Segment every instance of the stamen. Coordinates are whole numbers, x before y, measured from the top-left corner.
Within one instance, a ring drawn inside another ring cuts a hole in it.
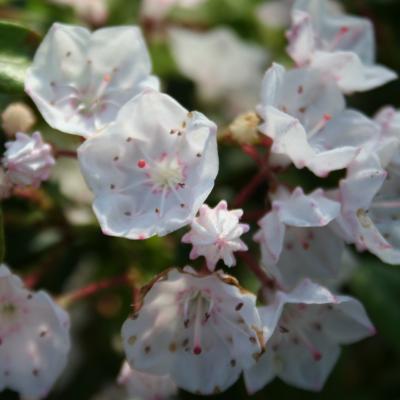
[[[321,120],[317,122],[313,129],[311,129],[308,133],[308,139],[310,139],[323,128],[325,127],[326,123],[332,119],[332,115],[328,114],[324,114]]]
[[[202,350],[201,343],[201,339],[202,311],[202,297],[200,293],[197,295],[196,306],[195,315],[194,336],[194,340],[193,345],[194,343],[193,353],[197,355],[201,354]]]

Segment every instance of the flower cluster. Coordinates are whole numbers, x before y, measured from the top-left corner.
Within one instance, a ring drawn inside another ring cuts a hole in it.
[[[196,81],[205,98],[220,99],[256,86],[260,103],[230,126],[235,132],[220,137],[240,145],[257,163],[258,173],[230,204],[223,199],[213,208],[205,203],[215,184],[219,166],[216,124],[199,112],[187,110],[169,95],[161,92],[158,78],[151,74],[151,60],[139,27],[106,27],[93,32],[81,27],[56,23],[52,26],[37,51],[25,81],[25,89],[48,124],[60,132],[82,136],[77,155],[81,173],[93,195],[93,210],[104,234],[139,241],[189,228],[180,241],[192,245],[190,260],[201,258],[204,267],[169,268],[144,285],[121,331],[126,360],[118,380],[131,395],[149,399],[167,399],[181,389],[207,396],[225,391],[243,375],[249,394],[260,390],[277,376],[288,384],[308,390],[321,390],[340,354],[341,347],[376,333],[360,301],[337,293],[346,246],[351,243],[357,251],[369,251],[388,264],[400,264],[400,113],[387,105],[372,119],[356,110],[347,108],[345,95],[377,87],[397,77],[394,72],[375,63],[373,28],[368,20],[347,15],[319,0],[297,0],[292,8],[287,50],[295,65],[290,69],[274,62],[258,82],[258,72],[268,57],[259,48],[247,47],[223,29],[206,35],[171,30],[172,49],[182,70]],[[0,389],[11,388],[26,397],[44,398],[65,365],[70,346],[68,316],[45,292],[32,293],[4,266],[0,266]],[[15,139],[6,143],[0,189],[3,198],[15,187],[38,186],[49,177],[54,160],[52,149],[36,131],[32,136],[18,132]],[[264,208],[251,244],[244,241],[250,228],[246,214],[246,202],[255,186],[266,180],[268,208]],[[234,267],[238,257],[259,280],[258,297],[241,286],[236,278],[223,272],[218,266]],[[318,183],[312,192],[282,183],[278,172],[290,167],[296,170],[307,169]],[[342,170],[344,177],[328,189],[323,180],[332,172]],[[212,40],[211,52],[225,59],[202,64],[203,55]],[[184,57],[188,43],[198,58]],[[174,2],[164,4],[194,5],[201,1]],[[260,262],[254,257],[256,245],[260,248]],[[251,67],[241,62],[242,58],[251,59]],[[230,69],[232,63],[243,68]]]

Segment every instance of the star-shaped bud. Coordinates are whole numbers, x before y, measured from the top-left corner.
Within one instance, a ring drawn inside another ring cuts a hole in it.
[[[218,160],[215,124],[198,112],[189,112],[169,96],[153,91],[149,91],[135,98],[122,109],[115,123],[110,126],[102,133],[87,140],[77,151],[83,175],[95,196],[94,209],[105,234],[133,239],[144,239],[154,235],[165,235],[187,224],[192,220],[212,189],[218,170]]]
[[[336,220],[339,232],[345,240],[351,243],[355,243],[359,251],[368,250],[387,263],[396,265],[400,263],[400,236],[399,232],[400,206],[399,196],[400,174],[396,168],[392,169],[390,163],[386,171],[381,167],[381,163],[376,154],[364,152],[349,166],[347,177],[340,182],[340,194],[342,209],[340,217]]]
[[[35,187],[39,187],[41,183],[49,178],[52,168],[55,163],[55,159],[53,158],[51,146],[44,142],[39,132],[35,132],[30,136],[24,133],[18,132],[16,136],[15,140],[6,142],[6,150],[3,157],[2,162],[10,181],[15,185],[19,187],[31,186]]]
[[[42,398],[46,396],[65,367],[70,348],[69,325],[69,318],[66,312],[62,309],[44,292],[32,292],[24,288],[21,280],[10,272],[6,266],[0,265],[0,390],[9,389],[16,391],[24,398]]]
[[[67,133],[76,134],[87,137],[96,133],[114,120],[121,107],[145,88],[151,87],[158,88],[158,80],[150,75],[151,63],[141,32],[138,27],[109,27],[98,30],[92,33],[83,27],[54,23],[36,52],[33,63],[28,72],[25,82],[25,89],[36,104],[47,123],[54,128]]]
[[[259,312],[264,325],[271,334],[268,338],[267,349],[256,365],[244,372],[246,386],[249,392],[253,393],[261,389],[277,376],[288,384],[304,389],[316,391],[321,390],[340,354],[340,345],[353,343],[376,333],[362,305],[356,299],[346,296],[335,296],[327,289],[308,280],[304,280],[290,292],[276,292],[272,302],[267,306],[260,307]]]
[[[274,64],[266,73],[263,82],[261,96],[261,103],[258,107],[258,112],[264,121],[260,126],[260,131],[273,140],[273,144],[271,149],[273,153],[287,156],[297,168],[308,167],[314,174],[325,177],[329,172],[347,167],[367,141],[379,135],[379,130],[376,124],[360,113],[353,110],[344,110],[345,105],[343,96],[333,82],[326,81],[319,71],[307,69],[296,69],[287,71],[280,65]]]
[[[253,365],[263,351],[264,336],[255,304],[256,297],[239,286],[235,278],[218,272],[208,275],[200,275],[187,266],[182,272],[175,269],[167,271],[156,280],[145,293],[140,309],[123,324],[122,333],[127,359],[131,367],[146,372],[156,374],[169,374],[179,387],[191,392],[205,395],[224,391],[238,379],[242,369]]]
[[[237,251],[247,251],[247,246],[240,238],[241,235],[249,230],[249,225],[238,223],[243,213],[242,209],[232,210],[228,210],[227,202],[222,199],[214,209],[204,204],[199,211],[199,216],[194,219],[191,224],[191,230],[183,236],[182,243],[191,243],[193,246],[190,256],[191,260],[203,255],[206,258],[207,266],[210,271],[214,271],[217,262],[222,259],[226,266],[231,267],[237,264],[233,253]]]
[[[132,369],[127,362],[124,362],[118,379],[118,383],[124,386],[128,395],[143,400],[166,400],[171,399],[175,394],[176,396],[178,390],[175,384],[168,375],[155,375],[142,372]]]
[[[346,15],[336,11],[329,10],[326,1],[314,0],[297,0],[292,11],[292,26],[288,34],[289,43],[288,53],[299,66],[308,66],[320,70],[325,76],[329,76],[332,81],[336,82],[343,92],[348,93],[356,91],[364,91],[378,87],[398,77],[394,72],[383,66],[375,64],[375,48],[373,27],[369,19]]]

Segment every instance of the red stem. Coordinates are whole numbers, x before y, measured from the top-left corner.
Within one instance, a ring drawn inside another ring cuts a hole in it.
[[[69,158],[73,158],[76,159],[77,157],[77,152],[74,150],[61,149],[53,148],[53,151],[55,158],[65,157]]]
[[[233,207],[238,208],[242,207],[247,200],[251,197],[254,192],[263,181],[267,178],[266,173],[268,169],[268,165],[264,165],[259,171],[256,175],[254,175],[247,185],[243,187],[236,197],[234,199],[232,203]]]
[[[104,280],[92,283],[84,287],[70,293],[65,294],[59,299],[59,303],[60,303],[65,307],[76,301],[89,297],[103,290],[124,285],[133,285],[132,278],[126,274],[123,275],[104,279]],[[133,300],[136,301],[135,297]]]
[[[275,280],[269,277],[265,271],[264,271],[253,257],[249,252],[239,252],[237,253],[236,253],[249,268],[259,280],[261,282],[263,286],[270,288],[276,288],[277,284]]]

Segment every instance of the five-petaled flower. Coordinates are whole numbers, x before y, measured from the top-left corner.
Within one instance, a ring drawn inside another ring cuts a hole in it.
[[[95,195],[94,210],[105,234],[126,237],[132,239],[145,239],[154,235],[162,236],[190,223],[213,188],[218,169],[218,160],[215,124],[198,112],[189,112],[167,95],[154,91],[148,91],[135,98],[122,109],[115,123],[100,134],[88,139],[79,149],[78,154],[82,172],[89,186]]]
[[[289,40],[288,53],[299,66],[320,70],[325,76],[329,76],[346,94],[356,91],[366,91],[382,85],[396,78],[396,73],[381,65],[375,64],[375,48],[373,26],[368,19],[347,15],[336,12],[332,13],[328,8],[325,0],[297,0],[292,10],[292,26],[287,35]]]
[[[12,389],[25,398],[42,398],[46,396],[65,367],[70,348],[69,325],[69,315],[62,309],[43,291],[32,292],[24,288],[20,279],[11,273],[6,266],[0,265],[0,391],[6,388]]]
[[[321,389],[340,355],[340,345],[353,343],[371,335],[375,334],[375,329],[369,320],[363,307],[357,300],[347,296],[335,296],[327,289],[308,280],[304,280],[289,293],[277,291],[267,306],[260,307],[259,311],[262,321],[269,330],[267,349],[256,365],[245,371],[244,376],[247,389],[251,394],[262,388],[276,377],[280,378],[288,384],[304,389],[317,391]]]
[[[260,356],[264,347],[264,333],[260,326],[260,321],[255,304],[256,300],[254,295],[242,289],[234,278],[219,272],[207,275],[199,275],[189,266],[182,271],[172,269],[162,274],[150,287],[144,296],[142,306],[123,324],[122,333],[127,359],[132,368],[156,374],[169,374],[179,387],[198,394],[210,394],[224,391],[238,379],[242,369],[252,366]]]
[[[138,27],[113,27],[103,28],[92,33],[83,27],[54,23],[36,52],[33,63],[28,72],[25,82],[25,89],[36,104],[47,123],[54,128],[64,132],[88,137],[102,129],[114,120],[120,108],[141,91],[149,87],[158,88],[158,79],[150,75],[151,63],[141,32]]]

